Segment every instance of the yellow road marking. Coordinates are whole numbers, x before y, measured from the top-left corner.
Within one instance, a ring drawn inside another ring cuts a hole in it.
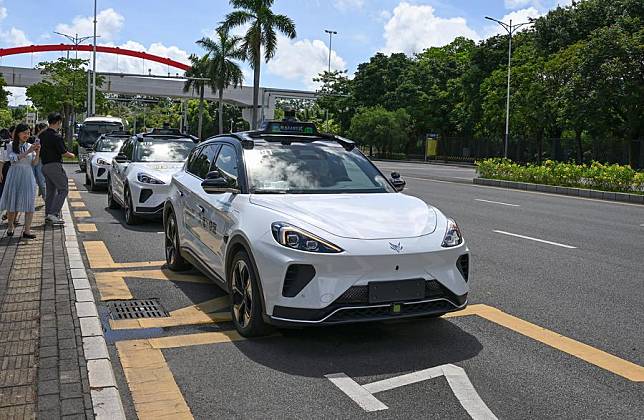
[[[113,268],[134,268],[160,266],[166,263],[164,261],[133,262],[125,263],[117,263],[113,260],[109,251],[103,241],[84,241],[83,244],[90,264],[90,268],[94,269]]]
[[[228,321],[232,320],[228,311],[229,303],[229,298],[227,295],[193,305],[170,312],[168,317],[162,318],[154,318],[115,320],[109,320],[111,328],[115,330],[122,329],[151,328],[156,328],[186,325],[208,324]]]
[[[89,211],[74,211],[73,213],[74,217],[79,218],[86,218],[91,217],[91,215]]]
[[[103,272],[95,273],[95,278],[102,301],[115,300],[125,300],[134,299],[125,281],[125,278],[133,278],[151,280],[174,281],[178,281],[207,284],[212,282],[205,277],[198,275],[179,274],[168,270],[142,270],[138,271],[125,271]]]
[[[80,208],[85,207],[85,203],[82,201],[72,201],[74,202],[70,202],[71,207],[76,208]]]
[[[77,223],[77,228],[79,232],[97,232],[97,229],[95,224],[91,223]]]
[[[483,304],[469,305],[465,310],[445,315],[445,317],[454,317],[472,315],[476,315],[528,337],[608,371],[635,382],[644,382],[644,367],[638,365],[583,343],[506,313],[496,308]]]
[[[68,196],[68,198],[73,199],[81,199],[80,192],[78,191],[69,191]]]

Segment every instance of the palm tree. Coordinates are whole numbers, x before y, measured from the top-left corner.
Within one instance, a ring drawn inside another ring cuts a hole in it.
[[[202,133],[204,102],[204,92],[205,86],[210,83],[206,80],[208,77],[208,68],[209,64],[207,55],[200,57],[192,53],[189,57],[192,66],[184,73],[187,78],[182,91],[187,92],[190,90],[199,92],[199,108],[198,135],[199,139],[201,139]]]
[[[236,36],[230,36],[227,30],[220,27],[217,31],[217,40],[205,37],[196,42],[208,51],[206,55],[208,58],[208,76],[210,79],[210,86],[218,91],[219,107],[218,112],[219,134],[223,134],[223,91],[230,86],[236,87],[241,85],[243,81],[243,74],[241,69],[237,63],[231,60],[236,59],[243,60],[245,57],[244,52],[239,45],[241,38]]]
[[[276,14],[271,10],[274,0],[229,0],[230,5],[237,9],[227,15],[221,26],[226,30],[240,26],[251,25],[243,37],[242,48],[254,71],[252,120],[251,125],[253,129],[257,127],[257,114],[260,78],[261,54],[261,48],[264,47],[264,58],[267,63],[275,55],[277,44],[276,29],[291,39],[296,37],[295,23],[288,17],[280,14]]]

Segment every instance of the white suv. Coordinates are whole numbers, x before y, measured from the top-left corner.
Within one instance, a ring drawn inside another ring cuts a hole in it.
[[[165,202],[170,190],[170,177],[182,167],[185,160],[196,145],[195,139],[190,136],[169,130],[158,129],[144,134],[139,134],[126,140],[119,152],[113,159],[108,177],[108,208],[115,209],[120,207],[124,208],[126,224],[138,224],[140,217],[161,216]]]
[[[401,194],[405,182],[395,172],[389,180],[347,139],[319,133],[312,124],[282,121],[268,123],[260,131],[217,136],[202,143],[191,153],[183,169],[172,176],[171,189],[163,212],[167,263],[170,269],[181,270],[193,265],[230,292],[232,319],[237,329],[244,337],[267,333],[267,323],[280,326],[329,324],[423,316],[435,316],[465,308],[467,301],[469,268],[469,253],[457,224],[421,199]]]
[[[118,131],[107,134],[101,135],[96,142],[91,148],[87,148],[88,153],[86,160],[86,183],[90,191],[96,191],[99,186],[106,186],[109,172],[112,160],[117,154],[123,143],[130,135],[124,131]]]

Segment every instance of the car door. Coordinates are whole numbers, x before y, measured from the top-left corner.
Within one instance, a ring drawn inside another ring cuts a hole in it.
[[[232,193],[210,194],[206,193],[203,189],[199,189],[199,194],[202,201],[210,204],[207,206],[210,229],[204,230],[204,234],[208,237],[203,241],[208,243],[209,248],[213,251],[212,259],[210,263],[212,268],[223,278],[225,278],[224,268],[224,259],[226,240],[232,227],[235,223],[236,215],[233,211],[232,202],[237,195]],[[210,171],[218,171],[222,177],[226,178],[231,188],[239,188],[239,176],[241,165],[240,157],[235,147],[231,144],[227,143],[223,143],[214,162],[210,167]]]
[[[124,201],[124,187],[127,174],[127,169],[133,157],[134,151],[134,139],[128,139],[121,149],[119,153],[125,155],[128,161],[126,162],[117,162],[113,159],[112,172],[112,189],[113,193],[121,203]]]

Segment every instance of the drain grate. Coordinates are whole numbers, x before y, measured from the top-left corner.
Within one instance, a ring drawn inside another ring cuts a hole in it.
[[[147,318],[156,318],[169,316],[167,313],[162,307],[157,299],[148,299],[144,300],[113,301],[108,304],[110,311],[111,318],[115,320]]]

